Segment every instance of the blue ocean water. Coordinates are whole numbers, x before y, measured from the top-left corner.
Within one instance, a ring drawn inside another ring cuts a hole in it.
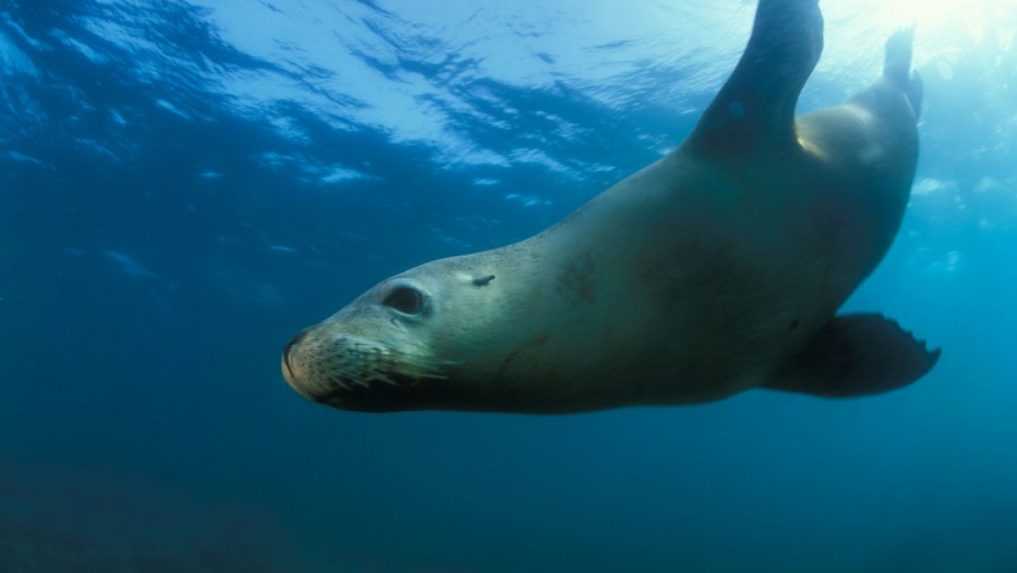
[[[920,164],[905,225],[885,262],[849,302],[849,309],[885,312],[945,351],[937,369],[917,384],[883,396],[835,402],[758,390],[702,407],[628,409],[559,417],[429,412],[378,416],[335,411],[304,401],[281,381],[278,355],[287,339],[386,276],[431,259],[502,245],[537,232],[682,141],[738,57],[752,17],[753,2],[658,2],[635,6],[615,0],[537,2],[369,0],[0,0],[0,571],[492,571],[1017,571],[1017,392],[1015,388],[1017,205],[1017,7],[1007,0],[966,3],[825,0],[827,50],[800,103],[804,110],[838,102],[878,74],[884,38],[898,25],[917,20],[916,65],[927,81]]]

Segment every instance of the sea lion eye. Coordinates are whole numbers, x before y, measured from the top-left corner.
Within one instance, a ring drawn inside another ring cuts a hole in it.
[[[402,285],[394,288],[383,299],[382,304],[405,314],[412,315],[417,315],[423,312],[425,304],[425,299],[423,293],[419,290],[409,286]]]

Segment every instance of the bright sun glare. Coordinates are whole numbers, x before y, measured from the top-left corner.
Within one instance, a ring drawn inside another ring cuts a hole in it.
[[[881,24],[889,26],[916,25],[920,39],[923,34],[928,38],[938,38],[962,36],[964,40],[977,44],[987,39],[987,34],[995,34],[1000,41],[1012,42],[1014,31],[1014,25],[1017,20],[1017,0],[889,0],[875,3]]]

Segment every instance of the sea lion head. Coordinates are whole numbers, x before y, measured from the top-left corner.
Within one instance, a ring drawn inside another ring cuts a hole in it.
[[[287,383],[306,399],[341,409],[376,412],[447,408],[482,403],[481,388],[470,379],[476,375],[466,367],[477,364],[477,348],[484,336],[476,336],[484,321],[485,309],[491,309],[498,299],[495,273],[476,271],[475,256],[434,261],[382,281],[323,322],[301,332],[287,344],[282,355],[282,373]]]

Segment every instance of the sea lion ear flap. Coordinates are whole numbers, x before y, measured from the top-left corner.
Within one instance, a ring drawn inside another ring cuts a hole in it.
[[[937,364],[941,350],[930,350],[896,323],[876,314],[849,314],[834,319],[821,330],[801,353],[794,357],[776,373],[767,388],[832,398],[861,396],[886,392],[914,382],[929,372]]]
[[[762,147],[771,148],[776,145],[795,143],[794,128],[794,113],[799,94],[819,59],[823,45],[823,23],[817,0],[759,0],[752,31],[748,44],[734,71],[699,121],[687,144],[690,150],[708,155],[743,153]]]

